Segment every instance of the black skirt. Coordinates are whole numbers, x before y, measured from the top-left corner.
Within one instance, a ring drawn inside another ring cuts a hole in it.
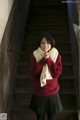
[[[40,113],[47,113],[45,112],[50,113],[54,113],[52,112],[56,113],[61,112],[63,108],[61,103],[59,93],[56,93],[56,94],[49,96],[43,96],[33,95],[31,99],[30,106],[29,104],[29,109],[30,109],[35,112]]]

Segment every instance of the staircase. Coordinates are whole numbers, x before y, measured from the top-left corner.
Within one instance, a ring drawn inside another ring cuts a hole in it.
[[[72,57],[70,41],[69,30],[68,19],[67,8],[66,4],[62,4],[60,0],[51,0],[32,0],[29,13],[28,23],[27,23],[21,50],[20,56],[17,69],[16,74],[14,85],[13,94],[12,106],[11,107],[10,114],[11,120],[36,120],[35,115],[33,112],[28,109],[28,105],[29,105],[32,94],[33,82],[32,83],[33,80],[28,71],[29,65],[28,67],[29,60],[30,54],[31,56],[32,51],[36,49],[36,45],[39,35],[44,32],[46,31],[52,33],[52,34],[56,41],[56,46],[60,52],[61,56],[62,56],[63,70],[63,74],[60,76],[59,81],[61,89],[60,90],[60,96],[64,110],[60,113],[56,115],[56,120],[78,120],[77,106],[76,99],[76,95],[74,78],[74,74],[72,61]]]

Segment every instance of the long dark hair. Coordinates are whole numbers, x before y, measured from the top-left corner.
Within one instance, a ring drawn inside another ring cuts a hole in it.
[[[50,33],[46,32],[44,33],[40,36],[40,37],[38,41],[38,45],[39,47],[43,38],[46,38],[47,42],[47,43],[51,44],[51,48],[54,47],[55,47],[55,41],[53,37]]]

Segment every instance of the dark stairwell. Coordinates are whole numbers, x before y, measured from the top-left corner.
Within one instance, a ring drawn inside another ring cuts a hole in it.
[[[29,74],[28,68],[29,70],[29,64],[28,66],[30,56],[32,52],[32,51],[36,49],[36,43],[39,36],[42,33],[46,31],[52,33],[53,36],[56,41],[56,46],[60,52],[60,53],[62,57],[63,69],[63,73],[60,77],[59,79],[60,87],[60,95],[62,103],[64,110],[59,114],[57,114],[57,119],[55,120],[78,120],[77,108],[76,97],[75,85],[74,78],[73,64],[72,60],[71,45],[69,31],[68,17],[67,8],[66,4],[62,4],[60,0],[51,0],[33,0],[31,3],[28,20],[26,27],[23,41],[21,49],[20,56],[16,73],[14,85],[13,94],[12,104],[10,112],[11,120],[35,120],[35,114],[28,109],[29,104],[32,94],[33,79],[32,78]]]

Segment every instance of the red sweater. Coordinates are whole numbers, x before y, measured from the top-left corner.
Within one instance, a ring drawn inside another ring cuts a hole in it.
[[[45,96],[49,96],[54,94],[54,93],[58,92],[60,87],[58,82],[58,78],[59,76],[62,72],[62,68],[61,57],[59,53],[56,63],[53,62],[50,57],[46,59],[44,58],[43,58],[38,62],[36,62],[36,60],[33,54],[31,55],[30,64],[30,73],[33,75],[34,79],[33,84],[34,82],[33,93],[36,95]],[[46,81],[46,85],[42,87],[40,85],[40,76],[43,66],[47,63],[48,66],[53,79],[52,80],[48,80]]]

